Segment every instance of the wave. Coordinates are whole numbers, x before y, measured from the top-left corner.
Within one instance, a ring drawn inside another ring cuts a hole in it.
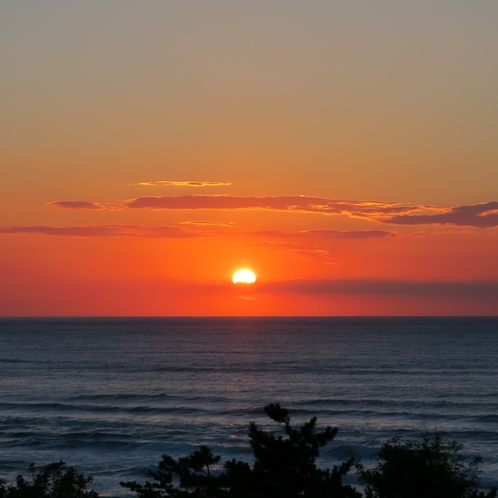
[[[170,404],[125,404],[117,401],[144,401],[143,396],[133,396],[119,399],[114,398],[115,404],[44,402],[0,402],[0,409],[5,414],[0,423],[0,429],[5,430],[14,424],[19,429],[31,420],[41,422],[49,417],[68,417],[78,423],[94,420],[104,421],[110,416],[109,423],[116,423],[116,417],[129,425],[133,421],[126,416],[167,417],[191,417],[199,425],[202,421],[244,420],[265,418],[263,407],[254,407],[257,403],[245,402],[242,407],[225,408],[226,400],[215,398],[202,398],[177,400]],[[290,410],[291,418],[316,416],[322,422],[337,419],[346,420],[349,416],[352,420],[385,419],[402,418],[407,421],[433,421],[442,425],[447,424],[463,423],[498,424],[497,403],[431,402],[426,401],[398,402],[391,400],[376,400],[319,399],[315,400],[290,403],[297,407]],[[162,399],[168,399],[160,397],[150,398],[146,397],[146,401]],[[470,406],[472,410],[462,413],[462,409]],[[100,401],[110,400],[101,396]]]
[[[158,320],[126,319],[2,321],[0,363],[2,367],[2,390],[0,401],[0,471],[11,462],[46,462],[63,459],[95,476],[101,490],[114,488],[121,478],[132,479],[158,461],[164,452],[175,457],[188,454],[199,442],[209,444],[217,455],[252,460],[247,435],[249,421],[277,432],[282,428],[267,419],[262,406],[275,401],[289,409],[294,423],[299,424],[313,416],[318,416],[318,427],[337,424],[340,434],[322,453],[324,466],[353,453],[369,461],[383,442],[398,433],[408,438],[423,435],[427,426],[464,444],[473,453],[483,453],[485,480],[492,476],[498,433],[498,401],[495,390],[498,380],[496,320],[401,319],[302,319],[234,319]],[[13,472],[26,471],[24,465],[14,468]]]

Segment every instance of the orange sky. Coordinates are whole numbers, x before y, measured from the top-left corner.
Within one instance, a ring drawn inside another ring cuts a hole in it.
[[[32,0],[0,4],[0,58],[3,75],[0,85],[0,316],[85,315],[498,315],[498,123],[497,2],[490,0],[476,3],[441,1],[410,4],[381,0],[369,4],[289,1],[135,2],[128,0],[80,3]],[[252,268],[259,279],[252,287],[233,286],[230,276],[241,267]]]

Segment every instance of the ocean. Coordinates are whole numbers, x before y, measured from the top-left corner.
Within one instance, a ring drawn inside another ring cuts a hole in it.
[[[252,462],[247,432],[251,421],[278,432],[280,427],[265,416],[263,406],[274,401],[291,410],[292,422],[299,424],[317,415],[319,428],[328,425],[339,427],[338,437],[321,451],[320,465],[329,466],[353,456],[371,466],[382,443],[397,434],[410,439],[437,432],[444,438],[462,442],[467,456],[483,455],[483,486],[498,485],[498,318],[48,318],[38,319],[0,319],[0,476],[11,481],[19,473],[25,474],[28,463],[44,464],[62,459],[95,479],[95,489],[104,496],[126,496],[128,492],[119,486],[120,480],[146,480],[146,469],[152,469],[164,453],[176,457],[188,454],[199,444],[207,444],[225,460],[235,458]]]

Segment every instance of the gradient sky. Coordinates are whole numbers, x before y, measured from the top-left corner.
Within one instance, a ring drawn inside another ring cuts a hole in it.
[[[323,0],[171,1],[88,0],[84,2],[17,0],[0,3],[0,315],[498,315],[498,40],[498,1],[444,0],[352,2]],[[252,268],[259,280],[252,286],[232,285],[230,276],[241,267]]]

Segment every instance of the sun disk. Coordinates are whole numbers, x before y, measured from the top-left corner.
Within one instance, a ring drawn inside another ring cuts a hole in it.
[[[248,269],[241,269],[234,273],[232,280],[234,284],[240,283],[251,284],[255,282],[256,281],[256,277],[255,273]]]

